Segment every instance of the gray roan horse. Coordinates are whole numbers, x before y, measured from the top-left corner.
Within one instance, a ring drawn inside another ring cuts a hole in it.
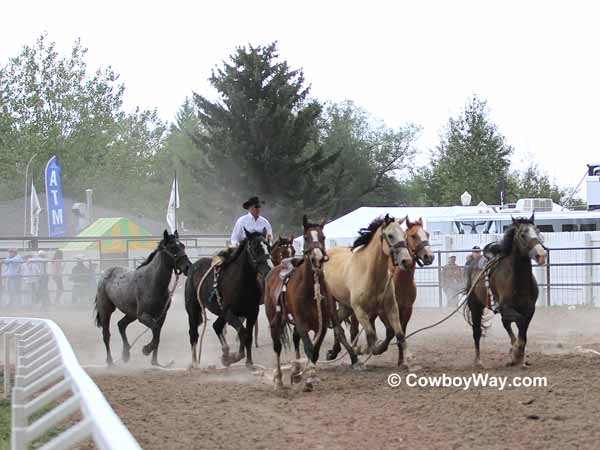
[[[137,320],[151,329],[153,334],[152,341],[143,347],[142,351],[145,356],[152,352],[152,365],[158,365],[157,355],[161,329],[165,320],[167,311],[170,305],[169,284],[173,272],[186,274],[192,265],[185,252],[185,247],[179,240],[177,230],[173,235],[169,235],[165,229],[163,239],[158,246],[137,269],[133,270],[123,267],[112,267],[106,270],[99,282],[95,301],[96,319],[96,326],[103,328],[103,338],[107,353],[107,362],[110,366],[113,362],[109,344],[110,336],[110,317],[117,308],[126,315],[118,322],[118,328],[123,340],[123,349],[122,358],[125,363],[129,360],[130,345],[126,335],[126,329],[129,324]]]

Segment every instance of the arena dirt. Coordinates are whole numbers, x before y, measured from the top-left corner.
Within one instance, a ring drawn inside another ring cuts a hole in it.
[[[509,342],[498,318],[491,320],[491,327],[482,343],[482,359],[487,369],[479,371],[472,368],[473,354],[471,331],[459,314],[438,327],[415,336],[408,342],[420,369],[415,372],[420,376],[467,376],[479,372],[497,376],[544,376],[548,386],[499,390],[491,387],[468,389],[401,386],[393,389],[387,385],[387,376],[396,370],[397,349],[393,346],[383,355],[370,359],[364,371],[353,371],[346,363],[319,368],[320,383],[313,392],[303,392],[300,386],[289,387],[289,376],[284,391],[277,393],[269,383],[270,369],[262,376],[242,368],[226,370],[187,371],[190,360],[186,315],[179,297],[168,315],[161,341],[159,358],[164,364],[173,360],[173,370],[149,369],[149,359],[141,354],[141,346],[151,338],[149,332],[133,347],[131,363],[108,370],[104,366],[105,353],[100,330],[93,326],[91,307],[78,309],[61,307],[48,311],[33,311],[34,315],[52,318],[62,327],[81,361],[144,449],[301,449],[337,449],[358,448],[381,449],[595,449],[600,447],[600,383],[599,379],[600,356],[580,349],[600,349],[600,308],[538,308],[530,329],[528,348],[530,368],[526,370],[505,367]],[[261,316],[260,348],[254,350],[256,363],[273,368],[273,354],[264,316]],[[220,367],[218,343],[209,323],[206,332],[202,364]],[[418,309],[414,314],[409,331],[436,321],[449,311]],[[115,324],[120,315],[114,314],[112,326],[113,357],[120,356],[121,341]],[[129,329],[130,342],[145,329],[134,323]],[[231,344],[236,344],[233,330],[229,329],[228,337]],[[28,314],[24,311],[4,311],[9,315]]]

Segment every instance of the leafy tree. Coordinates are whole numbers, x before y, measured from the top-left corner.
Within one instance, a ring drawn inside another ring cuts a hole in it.
[[[416,151],[413,145],[419,133],[418,127],[410,124],[396,130],[388,128],[381,122],[374,119],[365,111],[349,101],[338,104],[330,104],[326,109],[321,126],[322,132],[321,142],[326,154],[332,155],[339,154],[338,158],[325,172],[322,178],[330,184],[329,196],[320,199],[321,203],[327,206],[327,216],[333,218],[361,206],[397,205],[403,203],[402,191],[398,175],[407,175],[413,166],[412,160]]]
[[[447,130],[441,138],[441,142],[433,154],[432,168],[427,177],[429,186],[428,195],[433,204],[442,205],[457,204],[462,193],[466,190],[471,194],[473,203],[484,202],[493,204],[499,202],[498,187],[500,177],[507,177],[513,148],[506,143],[504,137],[490,120],[486,101],[473,96],[467,104],[463,112],[456,118],[450,118]]]
[[[560,203],[567,195],[567,189],[561,188],[555,183],[551,181],[547,174],[543,173],[536,163],[532,163],[522,172],[517,172],[513,173],[507,191],[507,200],[514,202],[521,198],[551,198],[554,203]]]
[[[306,147],[318,137],[318,119],[322,109],[318,102],[308,100],[309,87],[305,87],[303,71],[290,69],[287,62],[279,59],[276,42],[266,46],[252,47],[238,47],[230,59],[212,73],[210,80],[220,97],[215,103],[198,94],[193,94],[200,126],[194,137],[200,155],[206,155],[206,165],[201,171],[202,182],[210,188],[210,210],[219,215],[228,223],[239,213],[240,204],[251,195],[255,194],[267,199],[270,215],[274,223],[298,222],[299,217],[288,216],[294,206],[305,207],[304,196],[315,176],[335,160],[336,155],[325,156],[318,145],[307,155]]]
[[[63,188],[66,194],[79,195],[84,188],[93,187],[98,195],[109,197],[122,204],[127,204],[132,195],[139,197],[140,189],[132,189],[148,176],[152,160],[160,150],[164,128],[155,111],[137,111],[129,115],[122,111],[123,85],[118,83],[118,76],[111,68],[101,69],[90,75],[85,62],[86,49],[77,40],[68,57],[61,57],[46,35],[41,35],[32,47],[26,46],[0,70],[0,124],[2,135],[0,142],[0,159],[5,177],[0,182],[12,196],[19,195],[26,163],[33,154],[37,153],[37,173],[52,154],[57,154],[63,168]]]

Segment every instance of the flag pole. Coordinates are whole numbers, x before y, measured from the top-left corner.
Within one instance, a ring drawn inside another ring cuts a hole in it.
[[[178,189],[176,171],[175,169],[174,173],[175,193],[174,213],[175,231],[176,231],[178,227],[177,218],[177,207],[179,199],[178,198]]]
[[[27,216],[28,184],[28,173],[29,167],[32,161],[37,155],[37,153],[35,153],[29,160],[26,167],[25,180],[25,191],[24,196],[25,200],[24,205],[24,230],[23,237],[25,238],[27,234]],[[23,246],[25,249],[24,244],[24,240],[23,242]]]

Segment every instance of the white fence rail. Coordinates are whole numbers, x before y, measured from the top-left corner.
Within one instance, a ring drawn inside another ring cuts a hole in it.
[[[80,420],[71,424],[63,431],[41,447],[45,450],[70,448],[91,437],[99,449],[141,449],[139,445],[112,409],[96,385],[80,366],[68,341],[59,327],[52,321],[44,319],[0,317],[0,335],[3,339],[4,392],[7,397],[10,390],[10,340],[14,342],[15,369],[14,386],[12,390],[12,423],[11,450],[29,449],[29,444],[66,419],[79,412]],[[54,403],[58,404],[30,424],[30,417]]]

